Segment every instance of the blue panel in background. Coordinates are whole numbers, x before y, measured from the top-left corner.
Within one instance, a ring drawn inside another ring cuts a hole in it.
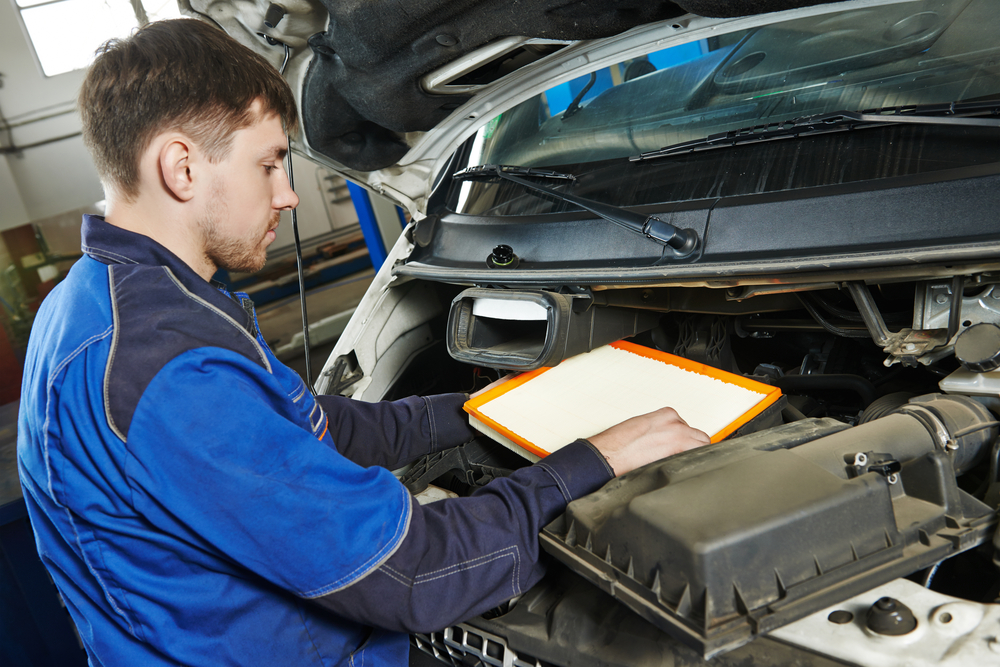
[[[582,98],[581,103],[591,100],[602,92],[612,87],[613,83],[610,72],[607,67],[596,72],[597,76],[596,80],[593,85]],[[573,100],[586,87],[590,80],[590,76],[586,75],[572,80],[569,83]]]
[[[370,256],[372,265],[377,271],[387,259],[387,252],[374,212],[368,192],[360,186],[350,181],[346,181],[354,205]]]
[[[549,89],[545,92],[546,100],[549,106],[551,116],[555,116],[563,112],[567,108],[573,99],[573,95],[570,91],[570,83],[566,82]]]
[[[587,74],[554,87],[545,92],[551,116],[555,116],[565,111],[576,97],[586,86],[590,80],[591,75]],[[613,83],[610,71],[606,68],[597,71],[597,78],[594,84],[582,98],[581,103],[591,100],[602,92],[612,87]]]
[[[658,70],[664,69],[696,59],[708,52],[707,40],[701,40],[672,47],[649,54],[646,59]],[[588,74],[548,89],[544,94],[549,107],[550,116],[556,116],[564,112],[589,81],[590,77]],[[581,101],[586,102],[612,87],[613,83],[609,69],[605,68],[597,71],[597,80]],[[626,64],[615,65],[624,72]]]
[[[659,70],[667,68],[693,60],[708,52],[706,40],[700,40],[695,42],[691,42],[652,53],[647,56],[649,61]]]

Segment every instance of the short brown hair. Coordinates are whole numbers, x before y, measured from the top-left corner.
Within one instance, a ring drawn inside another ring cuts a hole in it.
[[[217,28],[196,19],[179,19],[150,23],[125,39],[109,41],[100,48],[83,84],[79,98],[84,140],[92,155],[103,183],[118,195],[132,201],[139,193],[139,163],[141,154],[157,134],[174,128],[193,139],[213,163],[225,158],[231,148],[233,132],[253,124],[259,118],[250,111],[254,101],[260,99],[263,113],[277,113],[289,132],[294,130],[297,120],[295,101],[289,86],[270,63]]]

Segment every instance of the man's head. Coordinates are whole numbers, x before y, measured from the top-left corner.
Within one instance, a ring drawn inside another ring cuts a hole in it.
[[[102,47],[83,84],[79,99],[84,137],[108,194],[132,202],[140,193],[140,156],[155,136],[171,129],[188,136],[210,160],[217,162],[225,158],[231,148],[233,133],[254,123],[263,115],[277,115],[289,131],[296,125],[295,102],[290,89],[272,65],[218,29],[198,20],[182,19],[149,24],[125,40],[113,40]]]

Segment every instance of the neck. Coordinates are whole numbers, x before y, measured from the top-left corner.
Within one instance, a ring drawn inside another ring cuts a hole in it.
[[[154,201],[141,197],[131,202],[109,196],[105,219],[109,224],[150,238],[174,253],[202,278],[209,281],[218,268],[207,258],[200,245],[201,233],[196,221],[188,219],[187,211],[181,210],[171,201]]]

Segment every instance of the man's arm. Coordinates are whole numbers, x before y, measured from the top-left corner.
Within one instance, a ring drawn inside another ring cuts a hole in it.
[[[462,406],[468,398],[466,394],[453,393],[427,397],[411,397],[391,402],[368,403],[338,396],[317,396],[317,401],[328,417],[330,432],[337,450],[349,460],[366,467],[375,465],[395,469],[424,455],[466,443],[474,435]]]
[[[538,463],[492,483],[471,496],[419,507],[392,474],[382,467],[361,468],[273,407],[287,393],[266,371],[237,354],[215,349],[191,351],[169,363],[151,382],[137,409],[128,436],[129,457],[125,466],[135,510],[164,533],[193,545],[303,598],[312,600],[350,619],[392,629],[413,630],[440,627],[490,608],[526,589],[541,577],[537,533],[573,499],[600,487],[614,475],[612,469],[595,447],[604,449],[618,472],[709,441],[707,437],[687,427],[670,410],[637,417],[583,442],[573,443]],[[633,455],[626,439],[638,435],[644,452]]]
[[[405,632],[430,632],[481,613],[529,589],[544,575],[544,566],[539,560],[539,530],[562,512],[568,502],[600,488],[614,476],[601,454],[585,441],[579,441],[562,448],[535,465],[515,471],[511,476],[493,481],[469,497],[444,500],[421,506],[413,501],[409,531],[394,554],[371,574],[342,590],[314,598],[315,603],[339,615],[374,626]]]
[[[315,598],[316,603],[342,616],[380,627],[406,632],[430,632],[481,613],[531,588],[544,574],[537,537],[542,527],[557,517],[569,502],[598,489],[618,473],[622,474],[647,463],[709,442],[708,436],[687,426],[674,410],[667,408],[628,420],[591,438],[591,442],[582,439],[554,452],[535,465],[515,471],[511,476],[493,481],[469,497],[439,501],[422,507],[414,503],[409,532],[394,555],[368,576],[339,591]]]

